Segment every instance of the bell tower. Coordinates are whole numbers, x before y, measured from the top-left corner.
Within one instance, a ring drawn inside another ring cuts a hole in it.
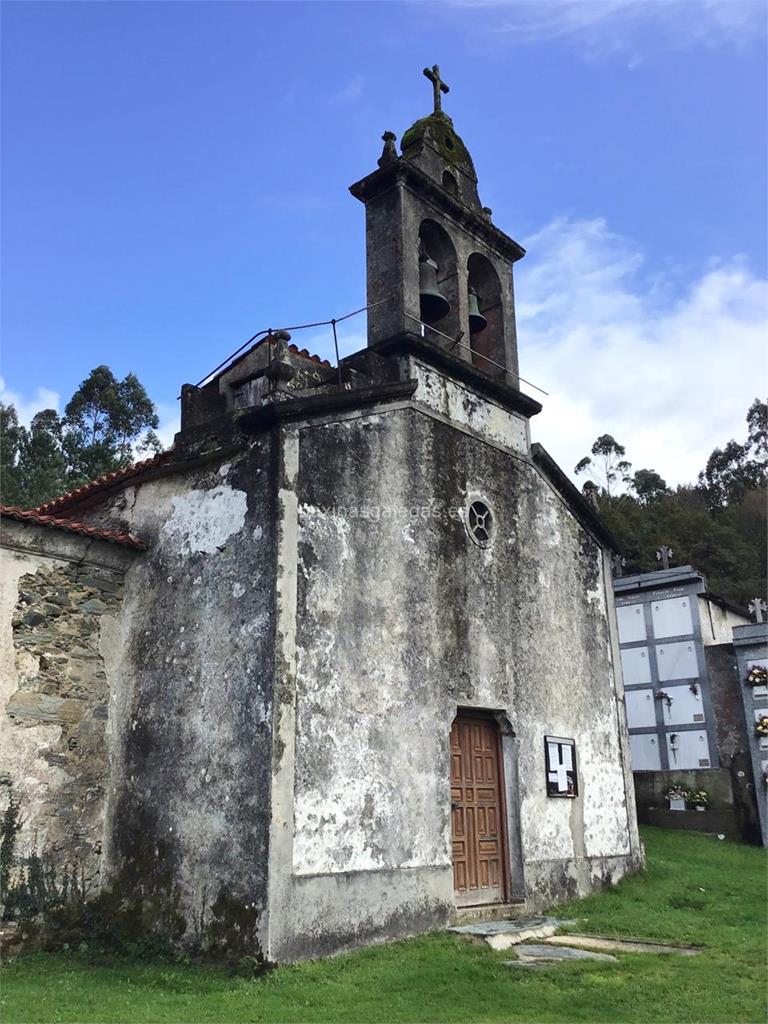
[[[436,66],[423,69],[433,88],[433,111],[413,124],[402,137],[399,156],[394,132],[383,133],[384,146],[377,170],[351,186],[350,192],[366,206],[368,345],[382,352],[409,340],[438,347],[473,366],[478,371],[513,388],[519,387],[512,268],[525,249],[491,223],[491,210],[481,205],[472,157],[442,108],[442,96],[450,91]]]

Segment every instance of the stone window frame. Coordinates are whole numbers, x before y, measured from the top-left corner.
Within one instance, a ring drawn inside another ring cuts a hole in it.
[[[482,549],[487,549],[493,545],[497,531],[497,518],[489,501],[485,498],[479,495],[471,498],[467,503],[463,519],[467,534],[473,543]]]

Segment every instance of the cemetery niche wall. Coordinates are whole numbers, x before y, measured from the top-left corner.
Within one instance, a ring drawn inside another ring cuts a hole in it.
[[[734,630],[749,624],[749,614],[709,592],[704,576],[689,565],[614,579],[614,586],[631,755],[639,822],[713,832],[752,842],[760,842],[757,796],[763,783],[755,774],[752,752],[754,728],[747,721],[734,641]]]
[[[763,620],[762,610],[758,609],[759,621],[745,625],[736,626],[733,631],[733,639],[737,660],[737,667],[753,772],[762,846],[768,846],[768,732],[764,720],[768,713],[768,622]]]

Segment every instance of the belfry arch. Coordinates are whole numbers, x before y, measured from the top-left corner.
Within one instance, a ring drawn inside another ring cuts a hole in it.
[[[425,254],[437,265],[436,278],[439,291],[448,303],[448,311],[438,319],[428,321],[429,326],[453,339],[460,331],[458,261],[455,247],[446,230],[432,219],[424,219],[419,226],[419,246],[417,255],[421,260]],[[427,335],[431,333],[428,328]]]
[[[466,283],[469,302],[475,296],[477,303],[477,310],[480,315],[475,324],[485,321],[485,326],[472,330],[473,321],[470,320],[469,342],[472,362],[475,367],[490,376],[504,376],[506,369],[505,321],[502,286],[496,269],[488,258],[476,251],[468,257]]]

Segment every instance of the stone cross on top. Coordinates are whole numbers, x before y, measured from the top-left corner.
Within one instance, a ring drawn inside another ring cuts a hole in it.
[[[670,568],[670,560],[674,553],[671,548],[662,544],[656,553],[656,559],[662,562],[663,567],[665,570]]]
[[[748,608],[754,617],[755,622],[760,623],[764,621],[764,617],[766,613],[766,602],[760,598],[755,598],[749,603]]]
[[[431,68],[423,68],[423,74],[432,82],[434,97],[434,113],[440,113],[442,109],[441,104],[441,93],[449,93],[449,86],[440,78],[440,70],[438,65],[435,65]]]

